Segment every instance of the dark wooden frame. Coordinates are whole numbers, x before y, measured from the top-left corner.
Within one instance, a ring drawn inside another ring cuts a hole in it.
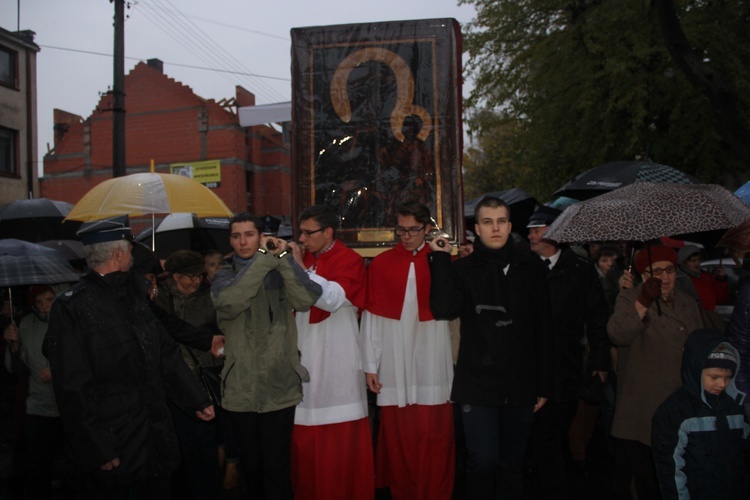
[[[293,218],[308,206],[326,202],[338,208],[344,223],[336,235],[348,245],[373,254],[394,244],[395,205],[412,196],[430,206],[437,224],[455,241],[463,241],[463,211],[461,165],[462,141],[461,108],[461,37],[459,24],[453,18],[299,28],[292,29],[292,110]]]

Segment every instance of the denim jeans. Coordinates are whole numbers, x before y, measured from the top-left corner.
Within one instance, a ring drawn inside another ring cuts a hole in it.
[[[522,472],[523,460],[533,420],[533,407],[482,406],[460,403],[466,446],[468,453],[466,498],[477,499],[494,499],[498,497],[505,499],[521,498],[523,485],[523,476]]]

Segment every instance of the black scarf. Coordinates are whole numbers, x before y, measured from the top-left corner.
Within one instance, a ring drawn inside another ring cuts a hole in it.
[[[505,245],[499,249],[491,249],[483,245],[481,238],[477,238],[474,243],[474,249],[472,254],[485,261],[498,265],[502,268],[504,268],[514,260],[515,254],[514,246],[510,235]]]

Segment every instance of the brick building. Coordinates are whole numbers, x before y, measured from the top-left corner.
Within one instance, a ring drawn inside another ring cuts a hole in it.
[[[290,151],[281,133],[269,126],[240,127],[236,111],[238,107],[255,106],[255,95],[237,85],[235,97],[218,101],[204,99],[194,93],[191,88],[163,74],[163,63],[156,58],[145,63],[140,61],[125,78],[126,140],[126,165],[128,174],[149,171],[150,160],[154,160],[157,172],[170,173],[170,164],[213,160],[220,162],[220,181],[214,192],[235,212],[249,211],[259,215],[291,216],[291,188]],[[54,113],[54,149],[44,157],[44,175],[40,182],[42,197],[75,203],[93,186],[112,177],[112,157],[113,123],[111,94],[104,94],[92,114],[85,118],[56,109]]]

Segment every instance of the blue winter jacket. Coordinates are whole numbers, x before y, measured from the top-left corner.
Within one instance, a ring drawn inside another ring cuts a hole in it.
[[[702,371],[705,360],[718,345],[723,343],[734,351],[739,361],[737,352],[719,331],[711,329],[699,329],[690,334],[685,344],[682,365],[682,387],[672,394],[657,410],[653,419],[652,449],[660,488],[664,500],[675,499],[750,499],[748,474],[742,455],[745,425],[742,404],[744,396],[735,386],[736,370],[727,389],[718,396],[707,395],[702,386]]]
[[[736,378],[736,384],[739,390],[746,393],[750,392],[750,281],[742,287],[738,295],[727,331],[727,339],[739,352],[741,361]],[[745,400],[745,414],[750,417],[750,402]]]

